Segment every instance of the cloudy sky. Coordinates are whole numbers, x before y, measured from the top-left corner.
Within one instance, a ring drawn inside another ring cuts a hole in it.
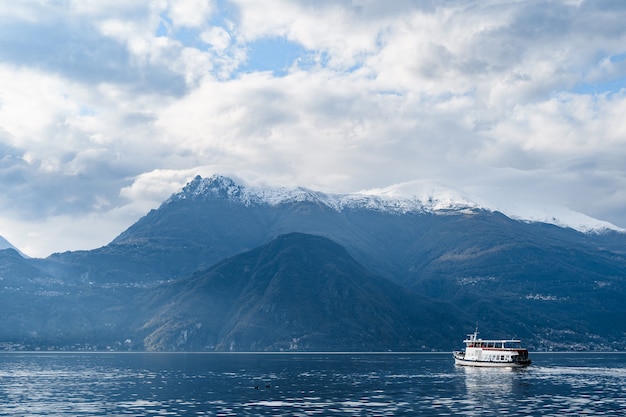
[[[343,193],[407,183],[430,187],[450,187],[498,206],[537,208],[562,206],[626,228],[626,2],[619,0],[262,0],[22,0],[0,3],[0,234],[30,256],[44,257],[53,252],[101,247],[196,175],[224,174],[250,185],[304,186],[325,192]]]

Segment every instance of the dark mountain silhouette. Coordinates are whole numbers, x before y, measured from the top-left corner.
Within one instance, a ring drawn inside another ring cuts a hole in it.
[[[246,351],[315,350],[319,351],[418,350],[429,348],[447,349],[449,339],[463,332],[463,325],[472,324],[460,319],[447,304],[426,299],[384,279],[375,276],[362,267],[340,246],[325,238],[296,233],[291,233],[253,250],[221,262],[210,269],[161,288],[150,304],[157,307],[144,327],[146,348],[158,350],[241,350]]]

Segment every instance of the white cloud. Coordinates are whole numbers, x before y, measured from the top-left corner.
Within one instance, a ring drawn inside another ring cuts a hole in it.
[[[220,27],[212,27],[204,31],[200,36],[203,41],[208,44],[212,46],[217,52],[221,53],[225,51],[231,44],[231,37],[229,33],[224,28]]]
[[[37,143],[45,142],[43,135],[44,130],[57,121],[60,114],[78,110],[74,103],[65,99],[63,84],[57,77],[17,67],[0,66],[0,83],[4,86],[0,92],[0,125],[13,141],[27,141]]]
[[[200,27],[206,24],[206,20],[210,17],[214,10],[213,0],[171,0],[169,3],[169,16],[175,26]]]
[[[513,117],[499,121],[489,135],[510,146],[515,146],[521,152],[532,153],[549,161],[568,159],[579,156],[589,156],[594,153],[601,154],[613,151],[626,157],[626,123],[621,115],[626,105],[626,96],[622,94],[590,96],[564,93],[539,103],[516,107]],[[506,163],[514,163],[514,161],[502,161]]]
[[[250,182],[308,186],[331,192],[348,192],[417,180],[448,183],[485,198],[509,202],[555,203],[626,226],[624,215],[626,112],[626,8],[619,3],[575,1],[504,2],[428,1],[306,1],[269,0],[100,2],[94,1],[22,2],[0,8],[0,40],[0,63],[0,184],[8,191],[0,199],[0,214],[14,225],[0,233],[22,248],[19,230],[38,228],[53,235],[75,216],[85,222],[100,220],[110,228],[119,225],[117,233],[196,174],[236,174]],[[286,72],[262,72],[243,66],[251,47],[277,38],[301,54]],[[50,247],[32,243],[32,254],[41,255]],[[94,241],[103,242],[94,228]]]
[[[346,6],[346,3],[327,1],[312,2],[304,1],[271,0],[263,2],[251,0],[234,0],[240,6],[240,24],[237,29],[239,39],[245,42],[270,37],[284,37],[293,42],[297,42],[309,50],[318,51],[328,54],[328,65],[338,68],[349,68],[360,63],[364,55],[370,54],[378,50],[377,40],[380,31],[384,30],[391,21],[363,18],[359,7]]]
[[[121,189],[120,195],[132,203],[138,214],[144,213],[157,206],[172,194],[180,189],[193,177],[199,174],[199,168],[194,168],[185,170],[155,170],[141,174],[135,178],[132,184]]]
[[[70,12],[87,17],[94,17],[116,15],[136,16],[144,14],[146,10],[152,8],[160,3],[160,0],[135,0],[131,1],[125,0],[110,0],[106,1],[96,0],[68,0],[59,2],[50,2],[48,3],[60,5],[59,9],[65,9]],[[36,0],[31,3],[37,4],[39,8],[42,2]]]

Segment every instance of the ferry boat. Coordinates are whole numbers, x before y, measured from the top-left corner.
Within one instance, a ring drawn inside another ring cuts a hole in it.
[[[503,339],[485,340],[478,338],[478,328],[474,333],[469,335],[463,342],[465,345],[465,351],[454,351],[453,355],[456,365],[490,367],[524,367],[531,364],[527,349],[521,347],[521,340],[513,339]]]

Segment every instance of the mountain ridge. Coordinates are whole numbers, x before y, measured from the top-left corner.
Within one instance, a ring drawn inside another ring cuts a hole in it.
[[[283,187],[258,187],[242,185],[225,176],[215,174],[207,178],[197,176],[178,192],[166,200],[164,204],[179,199],[200,199],[208,196],[219,197],[246,205],[259,204],[275,205],[299,202],[309,202],[323,204],[337,211],[358,208],[404,214],[409,213],[427,213],[444,214],[448,212],[470,212],[480,210],[499,212],[514,220],[552,224],[561,227],[570,228],[585,233],[601,233],[608,230],[624,233],[625,229],[605,221],[596,219],[560,206],[552,206],[540,210],[516,207],[501,208],[477,198],[466,197],[459,191],[451,189],[433,188],[417,192],[411,182],[378,189],[365,190],[357,193],[341,194],[326,193],[302,187],[291,188]]]
[[[246,205],[257,204],[275,205],[298,202],[308,202],[322,204],[337,211],[349,208],[366,208],[372,210],[395,212],[401,213],[443,210],[477,208],[478,205],[469,200],[454,200],[450,198],[437,198],[431,197],[425,200],[414,197],[399,197],[362,193],[340,194],[333,194],[316,191],[303,187],[290,188],[284,187],[256,187],[237,184],[230,178],[216,174],[208,178],[197,176],[178,192],[166,200],[164,204],[181,199],[201,199],[208,196],[226,199]]]

